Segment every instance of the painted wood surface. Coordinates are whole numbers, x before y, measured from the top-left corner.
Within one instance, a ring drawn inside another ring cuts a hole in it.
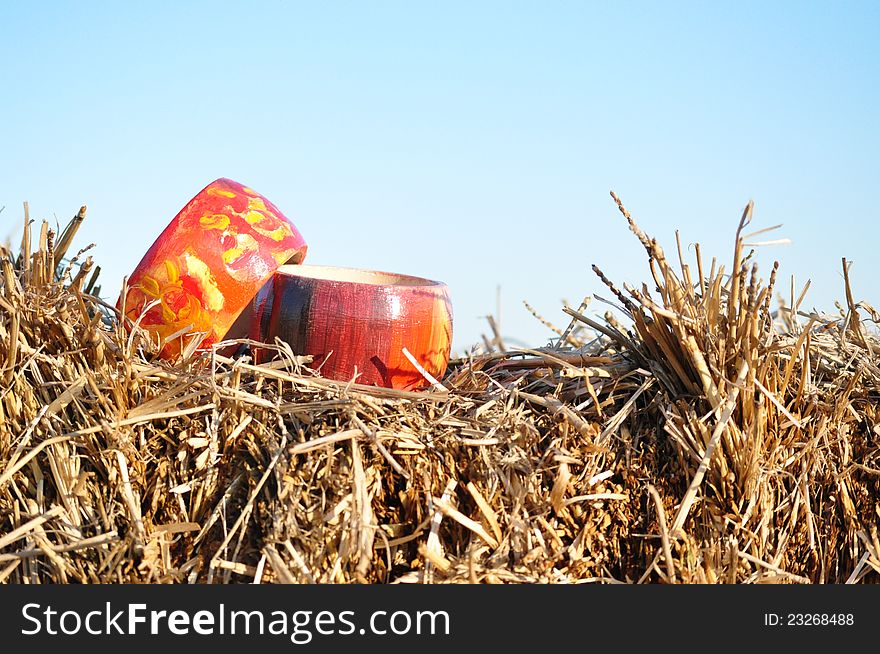
[[[233,180],[221,178],[206,186],[176,215],[145,255],[129,278],[124,310],[125,315],[162,339],[162,357],[175,357],[196,333],[202,349],[222,340],[238,316],[282,264],[302,262],[308,247],[294,224],[263,196]]]
[[[308,354],[314,357],[313,365],[327,378],[348,381],[357,373],[359,383],[409,390],[426,387],[428,383],[402,352],[404,346],[430,374],[437,378],[442,377],[448,364],[452,337],[453,314],[448,289],[444,283],[409,276],[344,268],[306,265],[281,267],[270,284],[256,297],[252,338],[271,343],[276,336],[287,342],[295,354]]]

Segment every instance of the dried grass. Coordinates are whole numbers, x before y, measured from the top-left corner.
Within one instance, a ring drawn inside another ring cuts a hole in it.
[[[645,235],[619,201],[619,208],[648,254],[653,283],[620,290],[596,268],[631,325],[625,326],[609,313],[602,323],[585,315],[589,297],[571,316],[553,347],[516,351],[489,351],[454,361],[446,376],[425,393],[407,393],[324,380],[283,344],[267,345],[279,354],[275,362],[253,366],[245,353],[259,344],[240,340],[168,365],[156,357],[158,348],[140,328],[128,333],[113,310],[97,299],[92,259],[65,258],[85,208],[57,240],[45,223],[35,239],[28,223],[19,253],[0,251],[0,580],[13,583],[122,582],[177,583],[355,582],[378,583],[563,583],[612,582],[720,583],[834,583],[876,581],[880,571],[878,434],[879,342],[862,322],[879,320],[871,306],[853,301],[844,261],[846,305],[833,317],[800,312],[803,293],[771,313],[776,267],[765,285],[745,249],[751,204],[739,223],[731,269],[703,261],[670,263],[657,241]],[[486,350],[504,344],[495,323]]]

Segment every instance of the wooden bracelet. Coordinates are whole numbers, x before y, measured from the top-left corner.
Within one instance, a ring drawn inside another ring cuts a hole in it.
[[[199,348],[206,348],[223,338],[260,289],[282,264],[299,263],[306,257],[307,245],[296,227],[267,199],[249,188],[229,179],[221,178],[209,184],[186,204],[163,231],[132,273],[117,305],[132,322],[136,322],[162,339],[161,357],[173,358],[194,339],[199,339]]]
[[[406,275],[338,267],[303,265],[279,267],[273,278],[255,299],[251,337],[270,344],[276,337],[288,343],[296,355],[313,355],[313,364],[325,378],[346,381],[356,378],[356,382],[406,390],[418,389],[430,384],[429,379],[405,356],[404,347],[428,374],[439,380],[448,365],[452,336],[452,309],[447,286],[443,283]]]

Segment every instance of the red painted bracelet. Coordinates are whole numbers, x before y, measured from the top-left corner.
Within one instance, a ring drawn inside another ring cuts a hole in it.
[[[268,200],[251,189],[231,180],[221,178],[209,184],[184,206],[161,234],[129,277],[127,293],[116,304],[128,318],[161,338],[163,358],[175,357],[193,338],[200,339],[199,348],[205,348],[223,339],[238,317],[280,265],[303,261],[308,247],[295,226]]]
[[[270,344],[277,337],[289,344],[295,354],[313,355],[313,363],[324,377],[346,382],[357,376],[356,382],[406,390],[427,386],[430,382],[405,355],[404,347],[428,374],[436,378],[442,377],[448,364],[452,335],[452,310],[447,286],[442,283],[406,275],[328,266],[286,265],[278,269],[271,284],[267,284],[255,299],[251,337]]]

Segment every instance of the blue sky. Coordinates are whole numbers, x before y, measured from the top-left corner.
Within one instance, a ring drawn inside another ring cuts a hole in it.
[[[253,2],[107,3],[19,2],[0,5],[0,207],[0,238],[20,239],[21,202],[29,201],[32,216],[64,222],[86,203],[90,213],[77,244],[96,243],[105,296],[110,298],[167,222],[194,193],[216,177],[230,177],[262,192],[294,221],[310,245],[309,263],[362,267],[430,277],[450,284],[458,351],[479,340],[500,285],[502,331],[512,342],[540,346],[551,336],[521,305],[525,299],[556,324],[564,323],[563,300],[577,304],[585,294],[608,295],[589,267],[595,262],[616,282],[641,283],[649,278],[643,252],[617,213],[608,191],[616,190],[645,230],[671,249],[676,228],[686,243],[700,242],[704,257],[729,261],[737,219],[749,198],[756,202],[755,229],[781,223],[792,245],[761,250],[763,270],[779,257],[782,277],[814,282],[805,304],[828,311],[843,294],[840,257],[851,259],[855,298],[878,304],[877,205],[880,4],[795,2],[629,3],[555,2]]]

